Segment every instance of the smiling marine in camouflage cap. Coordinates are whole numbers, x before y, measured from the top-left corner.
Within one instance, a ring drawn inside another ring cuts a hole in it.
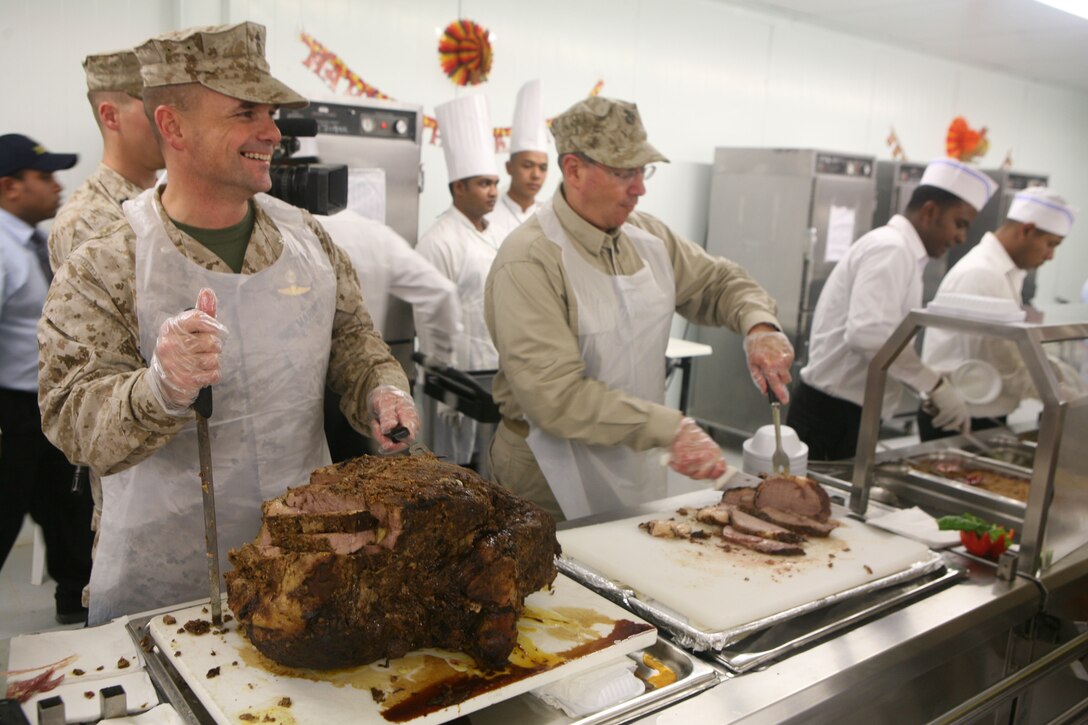
[[[145,88],[153,88],[182,84],[197,83],[209,89],[240,100],[293,108],[305,107],[309,101],[270,75],[270,68],[265,56],[265,27],[248,21],[239,24],[190,29],[167,33],[148,40],[135,49]]]
[[[217,504],[220,571],[228,570],[227,552],[251,540],[261,525],[261,503],[306,480],[314,469],[330,462],[322,424],[325,386],[341,396],[341,409],[354,429],[370,432],[385,451],[403,448],[413,439],[419,425],[403,371],[373,328],[350,261],[309,213],[264,194],[271,187],[270,162],[281,137],[273,118],[279,106],[302,106],[307,101],[268,73],[262,25],[247,23],[166,33],[135,48],[144,82],[144,106],[157,131],[169,174],[165,186],[150,189],[124,205],[125,218],[74,250],[55,278],[39,327],[41,359],[39,400],[44,431],[71,460],[86,463],[102,475],[103,504],[99,540],[91,576],[88,620],[93,626],[117,616],[209,596],[192,406],[201,387],[214,386],[215,406],[210,431]],[[409,439],[399,444],[384,434],[401,424],[410,430]]]
[[[492,474],[496,481],[535,502],[557,518],[581,517],[665,497],[665,472],[653,448],[669,449],[673,469],[692,478],[714,479],[726,470],[719,446],[691,419],[664,405],[665,352],[674,311],[698,324],[725,326],[744,336],[754,382],[765,390],[769,384],[785,399],[793,348],[778,329],[774,302],[738,265],[712,256],[653,217],[634,211],[657,162],[668,161],[649,141],[635,104],[595,96],[576,103],[551,123],[564,179],[552,199],[506,238],[491,268],[486,287],[485,318],[501,360],[492,391],[504,417],[489,450]]]

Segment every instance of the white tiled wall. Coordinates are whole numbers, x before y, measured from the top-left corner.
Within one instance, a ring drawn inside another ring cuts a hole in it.
[[[709,164],[715,145],[812,146],[888,157],[884,140],[893,125],[911,159],[923,161],[944,153],[944,132],[953,115],[964,114],[973,125],[988,125],[991,148],[982,165],[998,166],[1010,150],[1018,170],[1049,173],[1053,184],[1084,210],[1088,205],[1088,94],[972,67],[711,0],[552,0],[546,4],[504,0],[416,0],[401,2],[362,0],[39,0],[34,3],[6,2],[0,21],[1,92],[0,129],[26,131],[56,150],[79,150],[85,158],[64,180],[73,185],[89,172],[97,155],[97,135],[85,103],[79,62],[86,53],[134,44],[150,34],[186,25],[252,19],[268,25],[272,71],[306,95],[326,92],[321,80],[301,64],[308,53],[298,34],[306,31],[331,49],[365,80],[400,100],[422,103],[427,110],[461,92],[487,93],[496,125],[509,125],[515,93],[524,80],[541,77],[547,113],[557,114],[603,80],[604,94],[637,101],[654,143],[676,162]],[[489,83],[467,91],[448,83],[438,66],[435,30],[460,17],[472,18],[496,33],[494,66]],[[1040,301],[1076,297],[1088,272],[1088,223],[1083,222],[1039,275]],[[426,145],[423,156],[429,183],[421,201],[422,229],[449,203],[441,149]],[[664,179],[652,181],[645,205],[681,229],[705,229],[705,221],[687,218],[703,206],[653,204]]]

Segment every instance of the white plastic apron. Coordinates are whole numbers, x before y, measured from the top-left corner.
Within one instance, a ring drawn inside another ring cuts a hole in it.
[[[549,200],[536,214],[547,238],[561,248],[564,270],[577,302],[579,344],[587,376],[642,399],[663,404],[665,391],[665,355],[675,304],[675,279],[663,240],[627,223],[621,228],[643,260],[643,268],[630,276],[609,275],[593,268],[575,248],[563,230]],[[625,446],[595,446],[553,436],[529,421],[528,443],[566,518],[571,519],[662,498],[666,495],[666,471],[658,461],[659,451],[637,452]]]
[[[311,471],[330,462],[323,431],[323,399],[336,295],[336,281],[332,266],[314,234],[306,226],[298,209],[261,194],[254,199],[276,224],[283,238],[283,252],[271,267],[251,275],[208,271],[188,259],[171,243],[157,211],[153,189],[124,205],[125,214],[137,235],[135,255],[137,314],[142,355],[150,361],[159,329],[165,319],[195,305],[199,288],[210,287],[218,297],[217,317],[230,330],[221,354],[222,382],[215,386],[210,432],[221,573],[229,570],[227,552],[255,538],[261,524],[261,502],[307,482]],[[161,449],[128,470],[102,478],[103,508],[99,541],[90,581],[89,624],[95,625],[121,615],[209,596],[195,423],[190,423]]]
[[[468,227],[461,233],[469,237],[462,266],[456,283],[458,296],[462,309],[463,332],[461,338],[455,341],[458,367],[464,372],[494,370],[498,367],[498,355],[486,326],[484,314],[484,298],[486,279],[497,253],[494,241],[478,231],[458,212],[451,210],[458,224]],[[456,463],[469,463],[474,451],[484,451],[489,441],[476,441],[479,427],[476,421],[439,404],[439,412],[433,428],[432,451]]]

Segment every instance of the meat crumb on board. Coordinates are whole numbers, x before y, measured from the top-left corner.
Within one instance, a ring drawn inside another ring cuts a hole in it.
[[[292,701],[290,697],[284,696],[279,700],[278,704],[280,707],[289,708],[292,706]]]
[[[96,694],[92,691],[85,691],[83,694],[86,699],[93,699],[95,695]]]
[[[239,720],[248,722],[257,721],[258,717],[251,713],[243,713],[238,716]]]
[[[372,698],[376,703],[380,703],[384,702],[385,698],[385,692],[375,686],[370,688]]]
[[[85,674],[85,673],[82,669],[76,668],[72,670],[72,674],[76,676],[81,676]]]
[[[129,668],[130,664],[129,660],[124,657],[120,657],[117,663],[117,669],[124,669]]]
[[[163,624],[170,626],[174,625],[177,621],[175,617],[168,614],[163,616]]]
[[[206,674],[206,678],[209,679],[219,676],[220,672],[220,667],[216,666],[208,670]]]
[[[198,636],[208,633],[211,629],[211,623],[206,620],[200,619],[193,619],[195,620],[190,620],[184,625],[183,629],[191,634]]]
[[[872,575],[873,571],[870,566],[866,565],[863,566],[863,567],[867,574]]]

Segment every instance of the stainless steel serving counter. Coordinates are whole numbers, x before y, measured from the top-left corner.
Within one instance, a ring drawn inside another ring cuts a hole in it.
[[[635,720],[625,717],[604,721],[670,724],[876,722],[925,722],[935,719],[1002,678],[1007,660],[1013,659],[1011,632],[1022,629],[1050,604],[1059,616],[1078,611],[1081,619],[1088,613],[1088,547],[1084,547],[1053,566],[1039,581],[1021,575],[1011,583],[998,580],[995,566],[952,551],[942,554],[948,567],[966,570],[967,576],[951,586],[835,636],[760,670],[736,676],[709,658],[696,659],[702,669],[715,668],[720,684],[704,680],[693,696]],[[571,719],[547,708],[513,704],[520,722],[529,725],[540,723],[572,723]],[[471,724],[499,722],[494,716],[511,713],[508,703],[466,717]],[[1035,717],[1024,722],[1043,722]]]
[[[967,577],[933,594],[917,599],[757,671],[735,674],[720,666],[721,682],[715,687],[636,722],[655,723],[926,722],[936,718],[1000,680],[1017,656],[1010,633],[1027,629],[1047,603],[1064,602],[1067,610],[1075,609],[1088,588],[1088,546],[1054,565],[1041,580],[1019,575],[1011,583],[998,579],[996,565],[953,550],[942,554],[948,568],[965,570]],[[595,524],[619,514],[566,524],[572,526]],[[712,665],[719,663],[703,655]]]

